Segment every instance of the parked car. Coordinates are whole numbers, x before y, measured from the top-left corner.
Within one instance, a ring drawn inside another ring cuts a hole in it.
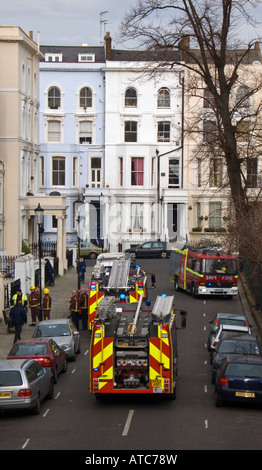
[[[125,250],[125,253],[129,253],[135,258],[159,258],[157,257],[165,258],[170,257],[170,251],[171,253],[170,247],[169,247],[167,242],[157,241],[151,241],[153,242],[148,241],[138,246],[130,248]]]
[[[61,349],[65,351],[67,359],[76,360],[76,354],[80,352],[80,338],[79,333],[71,319],[57,319],[55,320],[43,320],[37,324],[33,333],[33,338],[52,338],[58,344]]]
[[[257,336],[253,335],[249,335],[244,334],[240,335],[237,334],[232,336],[232,333],[224,333],[221,339],[218,344],[215,352],[213,356],[212,367],[212,383],[215,383],[216,376],[217,372],[220,367],[223,360],[227,355],[231,355],[235,354],[242,355],[247,355],[262,356],[261,344],[259,342]]]
[[[233,355],[225,358],[218,372],[215,385],[215,403],[217,407],[222,406],[224,402],[234,402],[260,404],[262,403],[262,358],[259,356],[249,356]]]
[[[7,359],[29,358],[33,358],[37,360],[43,368],[47,368],[51,370],[54,383],[57,383],[58,375],[61,372],[67,372],[67,363],[66,354],[64,350],[62,350],[54,340],[50,338],[43,338],[39,339],[21,340],[16,342],[13,346],[8,354]]]
[[[214,353],[219,342],[222,337],[223,333],[228,332],[232,333],[230,334],[236,334],[234,333],[241,334],[251,334],[251,330],[249,326],[228,325],[225,325],[221,324],[216,334],[213,338],[210,348],[210,361],[212,365],[212,362]]]
[[[54,384],[52,378],[52,374],[49,369],[45,369],[34,359],[14,359],[10,360],[0,360],[0,410],[23,409],[30,409],[35,414],[40,414],[40,403],[46,398],[53,398],[54,394]]]
[[[241,315],[229,313],[217,313],[214,318],[210,322],[210,330],[208,338],[208,351],[210,351],[211,350],[214,337],[215,336],[220,325],[230,325],[245,326],[249,326],[248,321],[248,320],[245,315]]]
[[[103,251],[103,249],[101,247],[97,246],[90,242],[82,241],[80,243],[80,257],[88,258],[92,259],[96,259],[98,255],[102,253]],[[78,247],[78,244],[74,243],[76,244],[73,245]]]

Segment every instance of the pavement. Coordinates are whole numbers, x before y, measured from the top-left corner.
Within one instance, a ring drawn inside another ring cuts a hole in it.
[[[55,278],[55,284],[49,287],[50,294],[52,299],[51,319],[64,318],[68,317],[69,313],[69,305],[71,296],[73,290],[77,290],[78,286],[78,280],[76,270],[75,268],[70,268],[64,276],[59,276]],[[258,312],[254,307],[254,303],[245,279],[242,275],[239,278],[239,294],[243,309],[253,327],[252,329],[252,333],[257,334],[262,338],[262,312]],[[14,337],[14,333],[8,333],[7,326],[3,320],[0,323],[0,359],[5,359],[13,344]],[[31,315],[29,310],[27,324],[22,327],[21,339],[31,339],[34,328],[29,326],[31,322]],[[92,266],[87,266],[85,280],[81,287],[88,288],[91,278]],[[81,337],[81,329],[80,331],[80,339]]]
[[[70,268],[64,276],[59,276],[55,278],[55,284],[52,286],[48,286],[50,294],[52,298],[52,305],[50,319],[66,318],[70,313],[69,308],[72,291],[78,289],[78,278],[75,268]],[[7,326],[3,319],[0,323],[0,360],[5,359],[13,344],[14,338],[14,333],[8,333]],[[30,309],[28,309],[28,319],[27,324],[23,325],[22,329],[21,338],[22,340],[31,339],[34,327],[30,326],[31,320],[31,316]],[[92,266],[87,266],[85,280],[81,285],[81,287],[88,288],[91,277]],[[80,338],[81,336],[81,329],[80,331]]]

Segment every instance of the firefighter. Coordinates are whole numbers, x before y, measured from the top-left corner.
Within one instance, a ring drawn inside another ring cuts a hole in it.
[[[75,290],[73,290],[70,302],[70,308],[72,320],[74,324],[78,331],[79,331],[79,318],[80,304],[78,294]]]
[[[82,324],[83,330],[87,330],[87,326],[88,310],[88,293],[85,289],[81,289],[79,296],[80,303],[81,313]]]
[[[44,320],[48,320],[50,319],[50,315],[52,300],[51,296],[49,294],[49,289],[45,288],[43,291],[44,294],[43,299],[43,312]]]
[[[40,311],[40,295],[35,286],[31,285],[30,288],[29,302],[29,306],[31,310],[31,314],[32,322],[29,326],[35,326],[36,324],[36,319],[39,319]]]

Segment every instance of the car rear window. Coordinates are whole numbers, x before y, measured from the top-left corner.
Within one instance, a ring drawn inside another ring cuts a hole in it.
[[[228,364],[227,368],[226,369],[226,375],[229,376],[234,377],[251,378],[262,378],[262,365],[252,364],[241,364],[237,363],[239,364]]]
[[[227,325],[245,326],[246,326],[246,324],[245,320],[237,319],[239,320],[231,319],[222,319],[221,321],[220,319],[220,324]]]
[[[9,386],[18,386],[22,385],[22,379],[21,375],[19,371],[0,371],[0,387]]]
[[[227,340],[223,340],[220,345],[219,348],[219,353],[228,354],[232,353],[235,354],[243,354],[260,355],[260,352],[258,346],[255,342],[248,342]]]
[[[48,353],[47,345],[45,344],[36,343],[32,344],[16,344],[12,349],[10,352],[9,356],[31,356],[44,355]]]
[[[57,324],[52,325],[41,325],[37,327],[35,331],[33,336],[36,338],[52,337],[63,336],[67,336],[71,335],[69,326],[66,324]]]

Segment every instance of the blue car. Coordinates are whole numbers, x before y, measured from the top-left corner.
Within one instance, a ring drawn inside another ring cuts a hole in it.
[[[262,358],[259,356],[248,356],[235,355],[231,356],[227,356],[224,360],[218,373],[217,374],[215,386],[215,403],[217,407],[222,406],[224,402],[233,402],[258,404],[262,404]]]

